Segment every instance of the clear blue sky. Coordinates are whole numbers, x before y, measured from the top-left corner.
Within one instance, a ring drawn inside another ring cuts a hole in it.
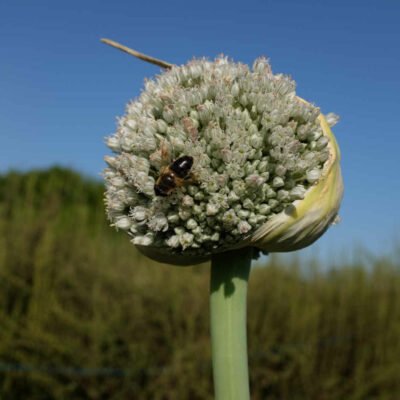
[[[341,149],[345,191],[341,212],[342,224],[330,229],[315,247],[331,258],[359,244],[369,248],[375,253],[390,250],[395,242],[400,243],[399,199],[400,195],[399,161],[400,143],[400,2],[395,0],[357,1],[208,1],[67,1],[19,1],[3,0],[0,6],[0,138],[0,171],[49,166],[55,164],[72,167],[94,177],[104,166],[103,159],[106,149],[103,138],[115,130],[115,116],[123,114],[126,102],[139,94],[144,77],[153,76],[160,69],[100,43],[100,37],[113,39],[138,50],[179,65],[195,56],[215,57],[222,52],[239,61],[251,64],[256,57],[263,55],[269,58],[274,71],[289,74],[296,80],[298,95],[319,105],[324,113],[335,112],[342,118],[334,130]]]

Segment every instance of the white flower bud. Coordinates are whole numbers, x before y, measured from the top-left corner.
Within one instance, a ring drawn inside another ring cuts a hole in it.
[[[305,188],[303,186],[299,185],[295,187],[289,192],[289,193],[291,200],[294,200],[303,199],[306,192]]]
[[[153,237],[150,235],[146,235],[142,236],[135,236],[132,240],[132,241],[135,245],[146,246],[150,246],[153,242]]]
[[[168,123],[173,123],[175,116],[174,112],[169,108],[168,107],[164,107],[163,114],[163,119]]]
[[[128,119],[124,122],[133,130],[136,130],[137,128],[137,121],[133,119]]]
[[[311,141],[315,141],[319,139],[322,135],[322,132],[319,130],[315,130],[311,132],[310,132],[308,136],[308,139],[311,143]]]
[[[164,232],[168,230],[168,221],[164,214],[160,213],[158,213],[149,221],[148,226],[154,231],[159,232],[157,231],[162,231]]]
[[[338,122],[339,120],[339,116],[333,113],[330,113],[326,115],[326,121],[330,127],[331,127],[335,126]]]
[[[329,158],[329,151],[321,151],[319,154],[319,160],[321,163],[325,163]]]
[[[120,212],[125,210],[126,206],[127,205],[123,202],[116,199],[110,199],[108,202],[108,207],[114,211],[118,211]]]
[[[249,103],[248,97],[245,93],[240,96],[240,102],[242,106],[246,107]]]
[[[233,191],[240,197],[246,193],[246,185],[243,181],[235,180],[232,185],[233,187]]]
[[[205,197],[203,192],[198,192],[194,195],[194,199],[197,201],[200,201],[204,199],[204,197]]]
[[[157,130],[161,133],[166,133],[168,128],[168,124],[162,119],[158,119],[157,122]]]
[[[118,157],[115,157],[105,156],[104,159],[107,164],[112,168],[118,168],[119,166],[119,162],[117,158]]]
[[[284,182],[282,178],[278,176],[274,178],[272,183],[272,187],[277,188],[284,186]]]
[[[139,222],[145,220],[147,216],[147,210],[145,207],[141,206],[135,206],[131,212],[131,214],[133,219]]]
[[[193,185],[189,185],[187,188],[188,193],[192,196],[193,196],[199,191],[198,187]]]
[[[245,219],[249,217],[250,213],[250,211],[242,209],[241,208],[238,212],[237,210],[237,214],[240,219]]]
[[[191,216],[191,212],[190,211],[185,209],[181,209],[180,211],[179,209],[179,215],[180,219],[184,221],[188,220]]]
[[[214,193],[210,198],[211,202],[219,205],[219,207],[224,208],[228,208],[228,204],[227,197],[222,193]]]
[[[273,198],[277,197],[276,196],[276,193],[272,188],[267,185],[266,192],[266,196],[268,199]]]
[[[252,201],[248,198],[246,198],[243,202],[243,207],[246,209],[252,210],[254,207],[254,205]]]
[[[241,199],[240,198],[234,191],[230,191],[227,198],[228,202],[228,203],[232,203],[236,202]]]
[[[256,189],[260,187],[264,184],[264,180],[263,177],[257,174],[251,174],[253,175],[249,175],[245,180],[246,183],[248,187],[252,189]]]
[[[121,188],[125,186],[126,184],[125,180],[122,177],[118,176],[111,179],[110,182],[113,186],[117,188]]]
[[[249,232],[252,228],[252,226],[246,221],[240,221],[237,227],[240,234],[244,234]]]
[[[255,124],[251,124],[249,127],[248,132],[251,137],[252,139],[253,137],[253,141],[256,137],[260,137],[258,135],[258,129],[256,125]]]
[[[262,161],[258,164],[257,168],[259,173],[262,173],[267,172],[268,168],[268,161],[264,161],[266,160]]]
[[[204,211],[204,210],[202,206],[201,205],[195,204],[193,207],[192,212],[193,210],[193,214],[198,216],[199,215],[205,212]]]
[[[145,194],[150,197],[152,197],[154,194],[154,188],[155,182],[153,178],[149,177],[147,181],[143,182],[143,180],[139,186],[139,189]]]
[[[191,196],[187,195],[186,194],[183,198],[182,203],[183,206],[188,207],[193,206],[194,204],[193,198]]]
[[[280,177],[284,177],[287,171],[286,167],[282,165],[277,165],[275,169],[275,171],[276,175]]]
[[[290,197],[289,195],[289,191],[285,190],[279,190],[277,193],[277,200],[279,200],[281,202],[289,201]]]
[[[223,214],[222,219],[223,224],[228,227],[230,227],[237,223],[237,217],[234,211],[234,210],[231,209]]]
[[[118,138],[114,136],[115,137],[112,137],[108,138],[107,142],[107,146],[112,150],[114,151],[118,151],[119,150],[121,146],[120,147],[120,142]]]
[[[127,217],[122,217],[117,220],[116,220],[115,224],[116,228],[120,229],[127,230],[131,227],[132,223],[131,220]]]
[[[262,204],[258,206],[258,213],[262,215],[268,215],[271,211],[271,207],[267,204]]]
[[[135,146],[135,142],[129,137],[128,137],[125,136],[120,139],[120,146],[122,151],[128,152],[132,150]]]
[[[182,245],[183,249],[185,249],[192,244],[194,239],[194,235],[190,233],[186,232],[182,234],[179,239],[180,239],[180,244]]]
[[[179,247],[180,243],[180,239],[178,235],[172,235],[166,240],[166,244],[171,247],[174,248],[175,248]]]
[[[174,224],[178,223],[180,219],[179,214],[175,212],[172,212],[167,215],[167,219],[169,223]]]
[[[104,171],[104,177],[106,180],[110,180],[118,176],[118,174],[114,168],[105,168]]]
[[[314,170],[307,171],[306,177],[307,175],[307,181],[312,184],[316,182],[317,182],[321,175],[321,170],[317,169],[312,169]]]
[[[218,205],[214,203],[208,203],[206,209],[206,215],[210,216],[215,215],[219,212],[219,205]]]
[[[278,200],[274,199],[270,199],[268,202],[268,204],[270,207],[272,209],[276,208],[280,204]]]
[[[139,234],[141,230],[141,225],[134,222],[133,222],[129,229],[130,232],[135,236]]]
[[[237,97],[239,95],[240,89],[238,84],[236,83],[232,86],[231,90],[231,94],[235,97]]]
[[[316,144],[316,149],[321,150],[326,147],[329,142],[329,139],[325,136],[323,136],[319,138]]]
[[[217,232],[215,232],[215,233],[211,235],[211,241],[218,241],[220,237],[220,234]]]
[[[190,219],[186,222],[186,227],[191,230],[193,230],[197,227],[198,227],[197,221],[192,218]]]
[[[256,134],[256,135],[251,136],[249,140],[249,144],[254,148],[258,149],[262,147],[263,143],[263,139],[260,135]]]

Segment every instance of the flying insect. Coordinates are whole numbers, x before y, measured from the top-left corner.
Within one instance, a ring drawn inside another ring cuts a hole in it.
[[[169,196],[173,191],[175,189],[182,186],[184,181],[191,177],[191,169],[193,165],[193,157],[189,156],[182,156],[171,163],[169,166],[163,167],[162,171],[155,184],[154,189],[156,195],[164,197]]]

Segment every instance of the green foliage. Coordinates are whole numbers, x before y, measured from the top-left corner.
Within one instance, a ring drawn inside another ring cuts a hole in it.
[[[181,268],[152,263],[138,253],[123,232],[114,232],[105,219],[102,184],[86,179],[68,170],[54,168],[47,171],[35,171],[25,174],[13,172],[0,177],[0,399],[33,399],[116,399],[212,399],[212,390],[208,311],[208,267]],[[356,264],[323,274],[317,267],[304,274],[299,263],[290,266],[280,265],[279,259],[271,257],[266,268],[253,268],[250,279],[248,306],[248,336],[252,399],[308,399],[329,400],[394,399],[400,396],[400,268],[388,259],[371,260],[372,268]]]

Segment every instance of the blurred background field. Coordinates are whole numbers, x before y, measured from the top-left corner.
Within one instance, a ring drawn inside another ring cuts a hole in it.
[[[212,389],[208,311],[208,291],[209,269],[207,265],[183,268],[152,263],[138,253],[125,235],[110,228],[104,216],[102,183],[61,167],[24,173],[10,172],[0,176],[0,399],[34,399],[212,399]],[[377,257],[365,254],[356,261],[349,261],[339,269],[321,267],[317,259],[306,262],[293,258],[289,261],[281,257],[271,256],[255,263],[250,277],[248,305],[248,333],[252,399],[316,399],[320,400],[365,399],[393,400],[400,398],[400,266],[397,256]]]
[[[80,1],[56,2],[48,0],[25,2],[4,0],[0,4],[0,34],[4,59],[0,64],[0,242],[0,400],[51,400],[212,399],[208,298],[209,265],[181,268],[155,264],[138,254],[123,233],[108,227],[103,207],[103,183],[94,178],[103,167],[105,148],[102,138],[116,131],[114,116],[123,114],[125,103],[139,95],[144,80],[160,72],[159,68],[102,45],[98,39],[107,37],[171,63],[184,64],[194,56],[213,58],[221,53],[250,65],[259,56],[270,58],[274,73],[291,74],[297,83],[297,95],[320,106],[323,113],[335,112],[342,118],[333,130],[341,149],[345,196],[340,212],[343,224],[327,232],[315,245],[292,256],[268,256],[256,262],[249,281],[248,332],[252,400],[400,400],[400,214],[397,209],[400,195],[398,106],[400,102],[400,52],[395,50],[400,40],[400,2],[363,0],[337,1],[219,1],[186,2]],[[60,168],[49,168],[55,163],[70,166],[86,175]]]

